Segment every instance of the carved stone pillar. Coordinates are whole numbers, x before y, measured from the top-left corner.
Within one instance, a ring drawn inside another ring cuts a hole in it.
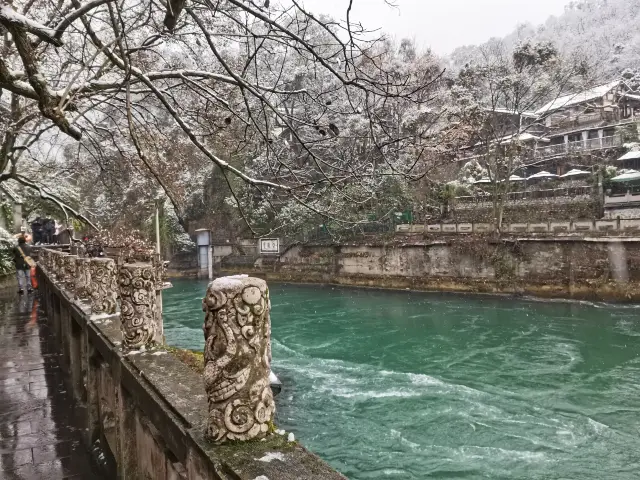
[[[37,262],[40,268],[43,272],[47,272],[47,262],[48,252],[49,251],[44,248],[40,248],[38,255],[38,260]]]
[[[134,263],[122,265],[119,270],[119,289],[121,309],[120,317],[124,348],[136,349],[153,343],[157,329],[156,320],[156,313],[157,309],[155,289],[155,269],[152,264]]]
[[[247,440],[264,437],[276,411],[269,382],[270,364],[270,302],[267,284],[263,280],[244,276],[216,278],[209,286],[203,302],[205,346],[204,354],[205,366],[204,376],[209,408],[207,434],[213,440],[220,443],[233,440]]]
[[[90,291],[91,276],[90,271],[90,258],[76,258],[75,296],[73,297],[77,300],[84,302],[90,300],[91,296]]]
[[[50,265],[51,277],[52,280],[56,280],[58,279],[59,271],[58,272],[59,259],[62,255],[62,253],[58,251],[52,250],[51,253]]]
[[[48,277],[53,278],[54,258],[54,252],[48,249],[46,249],[47,255],[46,253],[45,262],[45,269],[46,267]]]
[[[52,275],[52,271],[53,255],[51,251],[52,250],[44,249],[45,254],[43,264],[47,274],[49,277]]]
[[[91,311],[95,314],[114,314],[116,311],[117,301],[117,279],[115,263],[113,259],[105,258],[92,258],[90,261],[90,284],[89,289],[91,300]]]
[[[63,280],[64,286],[69,292],[74,292],[75,288],[75,282],[77,273],[76,270],[76,263],[77,255],[66,255],[64,258],[64,275]]]
[[[55,265],[54,267],[55,277],[58,283],[59,288],[60,287],[64,286],[65,282],[65,269],[66,271],[65,262],[65,258],[68,254],[61,252],[57,252],[57,254],[55,257]]]

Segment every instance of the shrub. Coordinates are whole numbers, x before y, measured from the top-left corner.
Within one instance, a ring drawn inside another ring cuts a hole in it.
[[[13,262],[13,248],[15,244],[15,240],[9,232],[2,228],[0,228],[0,277],[11,273],[15,271],[15,266]]]

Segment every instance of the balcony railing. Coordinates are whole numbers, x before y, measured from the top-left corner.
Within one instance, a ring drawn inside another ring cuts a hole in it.
[[[614,112],[595,112],[585,114],[575,115],[567,117],[561,116],[562,117],[551,116],[550,121],[552,128],[571,128],[573,127],[578,128],[584,126],[605,122],[609,123],[614,122],[617,120]]]
[[[591,195],[594,191],[594,186],[582,186],[566,187],[553,189],[531,190],[512,192],[507,193],[507,199],[510,201],[516,201],[537,199],[560,198],[587,196]],[[490,192],[473,196],[466,196],[456,197],[456,201],[462,203],[479,203],[492,201],[493,196]]]
[[[623,141],[621,135],[614,135],[612,136],[602,137],[576,141],[543,147],[539,147],[534,150],[534,158],[542,158],[579,152],[597,150],[607,148],[619,147],[623,145]]]
[[[541,146],[531,148],[523,147],[520,156],[523,160],[534,160],[547,158],[581,152],[593,151],[607,148],[620,147],[624,144],[621,135],[614,135],[610,136],[574,141],[555,145]],[[478,153],[478,149],[469,149],[462,154],[461,160],[469,160],[477,158],[482,158],[485,154]]]
[[[633,186],[622,192],[617,192],[613,193],[609,192],[605,194],[604,201],[605,206],[616,206],[626,204],[640,204],[640,186]]]

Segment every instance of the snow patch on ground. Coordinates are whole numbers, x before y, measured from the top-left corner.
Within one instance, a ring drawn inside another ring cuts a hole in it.
[[[90,320],[94,322],[108,319],[116,316],[119,314],[95,314],[90,316]]]
[[[280,452],[268,452],[266,455],[259,459],[257,460],[262,462],[269,463],[274,460],[278,460],[284,462],[284,454]]]

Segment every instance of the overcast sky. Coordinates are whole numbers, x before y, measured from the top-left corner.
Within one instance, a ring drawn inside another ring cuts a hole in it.
[[[438,54],[448,54],[458,46],[481,43],[494,36],[501,37],[511,32],[517,24],[527,22],[535,24],[543,23],[549,16],[561,14],[569,0],[537,0],[533,1],[519,0],[393,0],[399,8],[392,8],[386,5],[384,0],[353,0],[352,18],[363,23],[368,28],[379,28],[399,39],[404,37],[413,38],[420,47],[430,47]],[[344,20],[349,0],[303,0],[304,5],[315,13],[326,13]]]

